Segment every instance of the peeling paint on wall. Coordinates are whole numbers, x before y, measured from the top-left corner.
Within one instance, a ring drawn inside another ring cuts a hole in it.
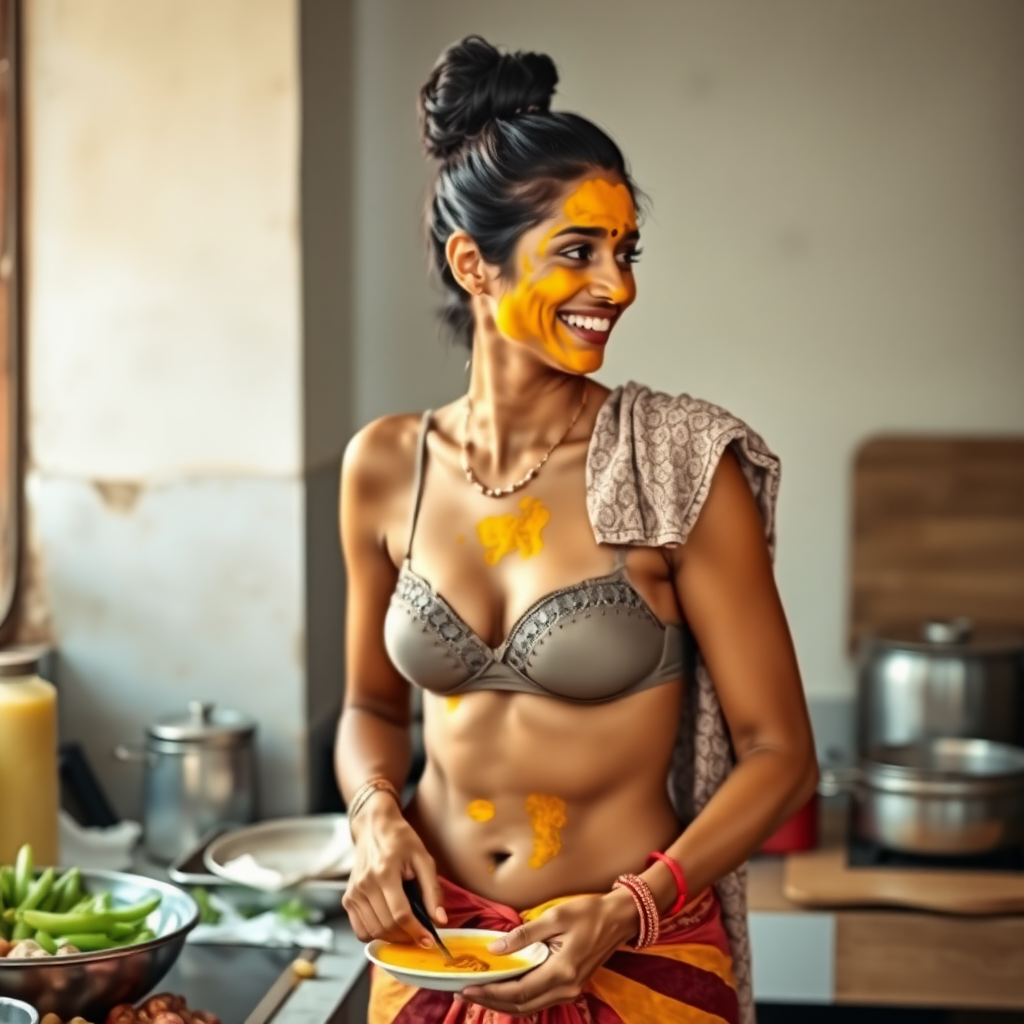
[[[123,481],[104,481],[94,480],[92,484],[106,507],[115,513],[127,515],[132,513],[143,491],[143,486],[138,483]]]

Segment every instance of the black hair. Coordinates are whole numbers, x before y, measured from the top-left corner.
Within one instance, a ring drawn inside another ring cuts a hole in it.
[[[545,218],[564,183],[599,168],[621,176],[636,204],[640,197],[619,147],[601,128],[577,114],[549,111],[558,78],[556,67],[548,55],[520,52],[503,54],[480,36],[472,35],[445,49],[419,95],[420,129],[427,154],[441,161],[428,209],[427,223],[433,268],[446,294],[440,319],[457,342],[472,346],[473,317],[468,294],[458,285],[446,260],[446,243],[453,231],[463,230],[472,237],[486,261],[508,272],[516,243],[522,234]]]

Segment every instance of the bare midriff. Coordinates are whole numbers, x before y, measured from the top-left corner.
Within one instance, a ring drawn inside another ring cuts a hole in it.
[[[428,764],[407,814],[446,878],[482,896],[522,910],[561,896],[608,891],[619,873],[642,871],[649,851],[664,849],[679,836],[680,826],[667,795],[666,781],[680,710],[683,684],[675,681],[603,704],[581,705],[530,694],[490,691],[469,692],[457,702],[428,694],[424,695],[424,732]]]

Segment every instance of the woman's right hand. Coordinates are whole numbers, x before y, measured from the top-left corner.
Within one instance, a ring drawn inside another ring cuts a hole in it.
[[[352,831],[355,844],[355,861],[342,902],[357,938],[364,943],[377,938],[395,942],[416,942],[428,947],[435,945],[429,933],[415,917],[402,887],[402,880],[417,879],[427,911],[438,925],[447,925],[447,916],[441,904],[443,892],[438,881],[435,863],[418,835],[406,820],[396,802],[385,792],[370,798],[362,807]]]

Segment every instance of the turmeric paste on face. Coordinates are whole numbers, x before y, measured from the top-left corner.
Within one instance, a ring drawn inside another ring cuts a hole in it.
[[[567,199],[563,208],[564,219],[560,219],[541,242],[533,258],[524,254],[519,284],[500,299],[496,322],[499,330],[508,338],[519,341],[535,340],[562,366],[574,373],[592,373],[601,367],[604,352],[601,346],[581,346],[558,316],[558,311],[591,283],[593,274],[586,261],[567,266],[553,265],[551,249],[565,229],[575,227],[586,229],[598,228],[607,231],[612,238],[634,232],[637,226],[635,207],[626,185],[601,179],[591,179],[583,182]],[[636,298],[636,285],[631,273],[624,273],[621,282],[607,297],[623,310]]]
[[[488,565],[494,565],[507,555],[517,552],[522,559],[530,558],[540,553],[543,547],[541,532],[550,519],[550,512],[538,498],[525,497],[519,501],[520,512],[488,517],[477,523],[477,534],[481,544],[485,549],[484,558]]]
[[[525,801],[525,808],[534,831],[533,852],[529,863],[532,868],[541,868],[560,853],[562,845],[560,831],[565,825],[567,820],[565,801],[558,797],[544,794],[530,794]]]

